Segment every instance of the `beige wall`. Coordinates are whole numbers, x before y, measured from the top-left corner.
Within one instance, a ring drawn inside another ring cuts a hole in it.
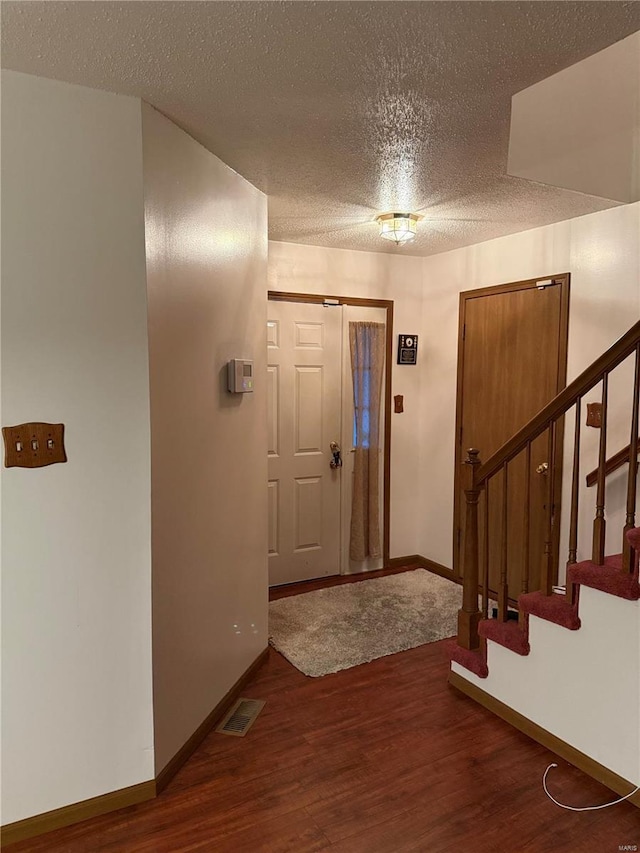
[[[425,392],[421,414],[421,439],[423,443],[420,543],[421,554],[451,566],[452,545],[453,481],[458,297],[459,291],[569,271],[571,280],[568,368],[568,382],[574,378],[640,318],[640,203],[635,203],[423,259],[425,336],[434,342],[431,359],[422,365]],[[627,364],[611,380],[611,425],[608,448],[612,454],[628,442],[631,378]],[[607,489],[608,552],[620,551],[620,531],[624,523],[624,482],[626,471],[609,478]],[[593,489],[581,494],[580,558],[589,556],[594,505]],[[590,468],[597,464],[597,431],[582,429]],[[566,558],[566,523],[561,548],[561,564]],[[572,425],[567,421],[567,442],[572,436]],[[600,399],[597,392],[589,395],[588,400]],[[568,505],[568,493],[564,496],[564,510]],[[568,448],[564,460],[570,464]]]
[[[144,187],[147,253],[152,453],[153,655],[156,770],[160,771],[267,645],[266,393],[263,378],[266,371],[266,198],[158,112],[143,104]],[[226,390],[226,363],[232,357],[253,358],[257,380],[254,394],[231,396]]]
[[[393,395],[404,394],[404,414],[391,414],[391,526],[390,533],[390,557],[417,554],[419,546],[420,507],[415,495],[419,486],[418,472],[422,449],[419,430],[423,366],[431,357],[431,343],[424,338],[422,326],[421,259],[405,256],[345,250],[285,243],[269,242],[269,290],[394,300],[394,362],[392,374]],[[418,366],[396,365],[397,333],[409,333],[421,335],[419,342]]]
[[[627,203],[640,200],[640,32],[637,32],[515,94],[512,99],[507,171],[510,175]]]
[[[33,470],[14,468],[2,470],[2,821],[6,824],[153,778],[151,651],[150,453],[147,336],[140,101],[4,70],[2,76],[2,425],[38,420],[64,423],[68,462]]]

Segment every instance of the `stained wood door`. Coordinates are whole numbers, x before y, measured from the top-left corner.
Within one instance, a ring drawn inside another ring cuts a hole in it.
[[[455,519],[454,524],[454,567],[460,575],[462,569],[461,550],[464,535],[464,499],[461,493],[460,470],[469,448],[478,448],[482,462],[486,460],[564,387],[566,378],[569,279],[568,275],[553,277],[551,285],[538,286],[536,280],[461,293],[458,377]],[[528,478],[526,457],[523,453],[509,464],[507,514],[507,573],[510,599],[524,591],[526,575],[530,591],[539,588],[545,537],[545,509],[548,473],[538,473],[539,466],[549,461],[547,439],[545,433],[532,444]],[[500,473],[489,484],[489,587],[497,591],[500,574],[503,515],[503,482]],[[562,460],[562,429],[558,434],[555,464],[557,489],[554,498],[555,512],[558,519]],[[555,536],[552,546],[556,553],[556,568],[558,542]]]
[[[331,469],[330,441],[341,441],[342,308],[324,308],[321,304],[268,301],[268,436],[269,584],[278,585],[340,573],[341,469]]]

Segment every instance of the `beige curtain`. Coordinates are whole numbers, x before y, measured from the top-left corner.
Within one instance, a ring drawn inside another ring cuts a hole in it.
[[[380,415],[382,380],[385,350],[385,324],[367,322],[349,322],[349,331],[354,397],[354,444],[355,448],[350,543],[350,559],[362,562],[368,557],[377,557],[381,556],[379,515]]]

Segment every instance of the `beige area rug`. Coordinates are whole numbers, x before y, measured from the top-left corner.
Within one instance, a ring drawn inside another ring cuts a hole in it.
[[[455,635],[457,631],[457,612],[462,602],[462,587],[423,569],[418,569],[379,578],[359,581],[280,599],[269,603],[270,644],[306,675],[316,677],[336,672],[382,657]]]

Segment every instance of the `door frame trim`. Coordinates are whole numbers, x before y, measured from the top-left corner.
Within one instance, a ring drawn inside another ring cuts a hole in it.
[[[386,318],[385,377],[384,387],[385,391],[385,416],[383,462],[383,482],[384,486],[383,505],[383,566],[387,567],[390,557],[390,480],[391,464],[390,453],[391,447],[392,379],[393,337],[393,320],[394,304],[393,300],[374,299],[324,294],[312,294],[276,291],[268,290],[268,300],[278,301],[310,303],[321,304],[328,300],[335,301],[339,305],[359,306],[385,308],[387,313]]]
[[[530,289],[536,286],[536,282],[552,280],[555,286],[560,286],[561,290],[560,307],[558,360],[556,378],[556,394],[566,388],[569,323],[570,272],[559,274],[539,276],[535,278],[464,291],[459,295],[459,314],[456,397],[454,492],[453,535],[453,567],[452,574],[457,577],[461,576],[461,558],[462,540],[459,524],[461,504],[461,494],[462,468],[464,452],[459,438],[462,425],[462,382],[464,366],[464,338],[467,301],[476,298],[514,291]],[[556,455],[556,468],[554,503],[557,508],[557,517],[561,518],[562,466],[564,443],[564,417],[558,421],[556,436],[556,445],[559,451]],[[555,526],[552,550],[557,570],[559,555],[559,523]]]

